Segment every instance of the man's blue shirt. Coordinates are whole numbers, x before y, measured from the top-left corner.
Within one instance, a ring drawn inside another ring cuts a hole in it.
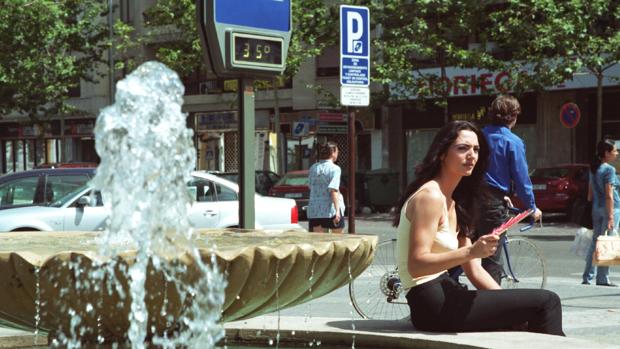
[[[525,154],[525,146],[522,140],[505,126],[489,125],[484,128],[483,132],[486,138],[490,148],[490,152],[489,165],[485,177],[486,182],[491,186],[504,192],[509,193],[513,183],[517,195],[527,208],[536,209],[535,202]]]

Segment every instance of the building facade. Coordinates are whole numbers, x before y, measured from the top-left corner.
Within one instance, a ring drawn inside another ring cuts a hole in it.
[[[276,91],[268,88],[256,91],[256,161],[255,168],[283,172],[308,168],[316,159],[316,145],[327,140],[335,141],[341,147],[340,166],[347,169],[349,149],[345,109],[337,107],[339,63],[338,48],[328,48],[322,55],[305,61],[298,74],[288,81],[281,82]],[[436,131],[448,120],[468,120],[481,123],[491,101],[504,85],[508,74],[504,72],[491,72],[474,69],[447,68],[446,72],[450,85],[447,119],[443,110],[429,103],[420,103],[415,96],[404,95],[395,97],[396,102],[371,108],[350,109],[356,116],[356,168],[360,171],[387,168],[399,173],[401,187],[413,178],[415,166],[421,161]],[[596,140],[596,82],[593,76],[582,72],[562,85],[550,87],[542,92],[529,92],[519,96],[523,112],[514,131],[525,140],[530,168],[573,162],[589,162]],[[0,172],[5,173],[28,169],[43,163],[56,162],[92,162],[98,160],[94,144],[93,128],[100,109],[113,102],[114,81],[122,79],[124,72],[103,69],[109,75],[95,84],[83,82],[70,101],[80,112],[75,115],[51,118],[49,126],[42,129],[30,123],[26,117],[3,116],[0,122]],[[194,130],[198,170],[235,171],[239,168],[237,81],[198,74],[184,81],[186,92],[183,110],[188,114],[187,125]],[[620,65],[608,70],[604,84],[602,133],[620,139],[620,117],[616,112],[620,106],[620,88],[614,77],[620,77]],[[113,16],[133,25],[139,34],[146,31],[142,14],[156,1],[113,0],[117,6]],[[560,108],[567,102],[578,104],[582,118],[573,128],[567,128],[559,119]],[[147,59],[154,55],[146,44],[137,51]],[[437,68],[426,71],[439,75]],[[278,156],[282,157],[282,166],[278,167]]]

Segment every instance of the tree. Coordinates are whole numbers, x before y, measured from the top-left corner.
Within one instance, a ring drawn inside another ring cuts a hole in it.
[[[373,66],[373,80],[391,88],[392,97],[399,98],[417,96],[421,98],[435,98],[444,108],[444,120],[447,121],[447,99],[450,94],[451,84],[446,75],[446,66],[486,68],[492,69],[501,65],[500,61],[496,59],[485,49],[487,36],[485,30],[486,8],[496,1],[464,0],[436,0],[414,1],[386,0],[382,1],[368,0],[363,2],[370,8],[372,21],[377,34],[373,42],[374,53]],[[424,73],[422,69],[430,67],[440,67],[440,75]],[[478,49],[470,49],[468,44],[471,38],[477,38],[481,45]]]
[[[525,78],[525,86],[548,86],[572,78],[579,70],[584,69],[592,73],[597,78],[597,139],[601,139],[602,109],[602,86],[606,70],[620,61],[620,0],[573,0],[569,1],[509,0],[505,9],[492,14],[496,25],[492,35],[513,51],[512,69],[516,71],[526,69],[534,72]]]
[[[106,63],[102,56],[105,50],[110,47],[109,30],[106,20],[107,10],[106,2],[94,0],[0,0],[0,43],[2,47],[0,54],[0,114],[5,115],[12,113],[26,115],[35,123],[42,125],[51,117],[73,110],[67,103],[69,89],[78,87],[80,80],[93,81],[98,77],[97,71],[98,63]]]
[[[179,73],[182,77],[186,77],[196,72],[206,72],[196,21],[196,13],[195,0],[158,0],[153,6],[146,11],[146,24],[149,30],[144,40],[159,43],[155,53],[156,58]],[[291,77],[298,71],[301,64],[306,58],[319,55],[325,47],[336,43],[338,30],[337,22],[333,20],[335,5],[328,6],[321,0],[300,0],[292,2],[293,31],[287,59],[286,77]],[[157,39],[167,32],[171,34],[165,42]]]

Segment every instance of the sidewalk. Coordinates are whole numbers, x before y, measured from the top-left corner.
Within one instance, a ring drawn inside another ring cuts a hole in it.
[[[238,321],[225,324],[227,343],[233,341],[275,345],[278,337],[282,346],[293,344],[308,346],[319,345],[323,347],[336,346],[348,347],[405,349],[414,348],[484,348],[501,349],[524,348],[533,349],[554,347],[566,349],[598,348],[619,348],[618,346],[579,339],[522,332],[433,333],[413,330],[410,322],[406,320],[392,321],[368,320],[355,320],[340,318],[328,318],[280,317],[269,315],[246,320]]]

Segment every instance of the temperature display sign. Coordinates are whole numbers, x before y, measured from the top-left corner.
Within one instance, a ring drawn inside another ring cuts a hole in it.
[[[252,66],[268,66],[280,68],[284,68],[282,55],[283,47],[283,39],[275,37],[268,37],[239,33],[232,33],[232,45],[234,49],[232,53],[232,63],[233,67]]]

